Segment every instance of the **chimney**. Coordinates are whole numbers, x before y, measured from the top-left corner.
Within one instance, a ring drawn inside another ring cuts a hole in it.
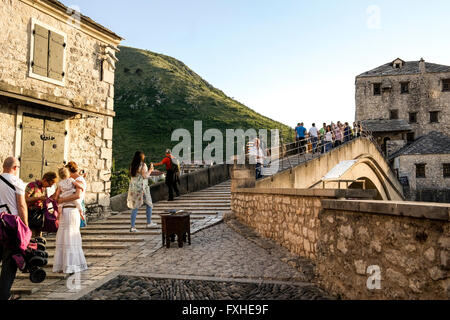
[[[419,63],[419,72],[423,74],[426,73],[426,68],[425,61],[422,57]]]

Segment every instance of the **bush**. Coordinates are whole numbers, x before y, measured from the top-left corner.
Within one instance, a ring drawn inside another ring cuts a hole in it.
[[[112,173],[111,180],[111,197],[128,192],[129,185],[130,179],[128,170],[120,170],[122,171],[117,171]]]

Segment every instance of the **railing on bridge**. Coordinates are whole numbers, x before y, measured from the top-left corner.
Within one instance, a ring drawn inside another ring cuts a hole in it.
[[[374,138],[372,134],[369,130],[364,130],[355,134],[352,132],[346,135],[343,135],[341,142],[337,144],[334,138],[332,142],[326,141],[322,137],[317,139],[310,137],[295,142],[284,144],[276,148],[268,148],[263,150],[264,166],[271,164],[275,161],[279,161],[279,171],[289,170],[300,164],[304,163],[310,160],[321,156],[341,147],[347,143],[359,138],[365,138],[371,141],[392,169],[391,165],[381,147]],[[255,156],[251,154],[250,149],[254,147],[254,143],[247,144],[246,157],[248,159]],[[274,176],[277,172],[273,172]]]

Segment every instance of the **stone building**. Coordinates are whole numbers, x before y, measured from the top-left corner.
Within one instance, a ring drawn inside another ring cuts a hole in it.
[[[419,138],[412,143],[399,150],[390,156],[390,160],[393,161],[393,166],[404,188],[406,196],[411,200],[429,201],[436,202],[446,202],[450,203],[450,137],[442,133],[433,131],[426,135]]]
[[[122,39],[116,34],[90,19],[54,0],[0,0],[0,162],[12,154],[21,160],[20,176],[26,183],[41,177],[46,172],[55,170],[69,161],[74,161],[88,173],[88,185],[86,202],[92,214],[100,213],[109,206],[110,181],[112,162],[112,135],[114,112],[114,73],[117,47]]]
[[[415,200],[450,202],[447,195],[447,191],[450,187],[448,178],[444,176],[450,153],[445,143],[450,143],[446,136],[450,135],[450,66],[428,63],[423,60],[407,62],[397,58],[392,62],[383,65],[356,77],[356,120],[361,122],[364,129],[370,132],[382,148],[386,156],[391,159],[400,179],[404,184],[408,199]],[[427,169],[426,177],[416,177],[416,170],[422,170],[424,163]]]
[[[403,119],[411,125],[411,131],[407,136],[407,140],[411,142],[417,138],[432,131],[438,131],[450,134],[450,66],[428,63],[423,60],[406,62],[400,59],[395,60],[356,77],[356,121],[371,120],[392,120]]]

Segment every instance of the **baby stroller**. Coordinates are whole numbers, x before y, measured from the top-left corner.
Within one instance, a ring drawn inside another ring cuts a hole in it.
[[[0,240],[3,244],[17,252],[13,257],[19,269],[24,273],[30,273],[30,281],[34,283],[40,283],[44,281],[46,277],[46,272],[42,268],[48,264],[48,253],[45,252],[45,241],[42,239],[36,239],[31,242],[31,231],[22,221],[19,217],[12,215],[7,205],[2,205],[0,208]]]

